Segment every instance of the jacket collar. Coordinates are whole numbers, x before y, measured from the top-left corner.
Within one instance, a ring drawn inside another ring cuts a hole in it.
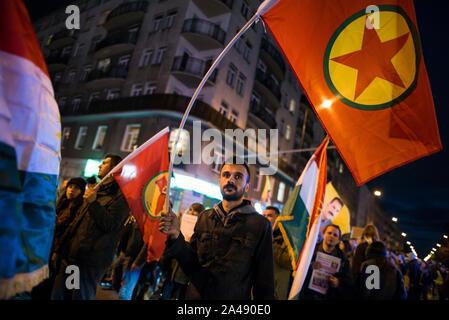
[[[232,209],[228,212],[226,214],[226,212],[223,207],[221,202],[215,205],[213,210],[215,213],[223,223],[224,225],[231,219],[235,216],[239,214],[252,214],[256,213],[256,211],[252,206],[250,201],[248,200],[243,200],[243,202],[238,206]]]

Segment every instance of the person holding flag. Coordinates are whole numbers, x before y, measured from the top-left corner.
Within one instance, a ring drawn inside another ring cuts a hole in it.
[[[62,237],[60,246],[54,250],[59,252],[62,260],[54,282],[51,298],[55,300],[61,300],[67,298],[66,279],[66,267],[73,264],[79,268],[79,289],[73,289],[70,295],[70,299],[77,300],[91,300],[95,299],[98,284],[106,271],[111,265],[116,247],[119,240],[125,221],[128,217],[130,209],[118,185],[111,175],[96,189],[86,189],[84,196],[84,202],[76,217]],[[119,155],[107,154],[99,168],[98,178],[104,178],[122,159]]]
[[[172,211],[162,213],[162,218],[158,229],[168,235],[165,254],[178,260],[182,269],[192,280],[185,297],[208,300],[250,300],[253,296],[255,300],[267,299],[274,300],[273,256],[271,223],[264,217],[256,212],[249,201],[242,199],[249,188],[250,174],[249,166],[241,159],[234,157],[224,163],[220,172],[220,188],[224,199],[213,208],[202,212],[199,216],[190,243],[186,242],[180,230],[178,219]]]

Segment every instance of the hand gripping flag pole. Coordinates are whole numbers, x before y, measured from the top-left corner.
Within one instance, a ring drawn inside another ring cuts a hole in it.
[[[244,33],[251,27],[253,23],[259,21],[261,15],[265,13],[273,7],[280,0],[265,0],[259,7],[257,11],[253,16],[234,37],[215,60],[207,72],[198,86],[191,99],[184,114],[180,124],[179,129],[176,135],[174,146],[172,151],[170,160],[169,169],[167,188],[167,194],[165,206],[167,213],[169,210],[169,196],[170,192],[171,178],[173,171],[173,166],[177,148],[181,132],[185,124],[187,118],[196,100],[199,93],[208,79],[222,59],[234,44],[241,36]]]

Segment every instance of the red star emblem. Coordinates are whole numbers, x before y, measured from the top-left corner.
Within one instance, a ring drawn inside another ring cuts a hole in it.
[[[361,49],[338,57],[332,58],[331,60],[348,66],[358,70],[357,77],[354,100],[356,100],[371,83],[377,77],[381,78],[403,88],[405,87],[391,60],[403,47],[409,37],[409,32],[403,35],[393,39],[383,42],[382,43],[375,29],[370,29],[364,28],[363,40]]]

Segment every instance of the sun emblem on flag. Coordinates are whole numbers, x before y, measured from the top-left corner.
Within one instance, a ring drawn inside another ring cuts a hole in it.
[[[348,18],[335,32],[328,43],[324,56],[324,74],[327,84],[336,97],[348,106],[364,110],[379,110],[391,107],[407,98],[416,87],[421,56],[421,50],[415,25],[401,7],[391,5],[378,6],[378,28],[368,28],[370,15],[363,10]]]
[[[161,213],[164,208],[167,191],[168,173],[169,172],[165,171],[155,175],[149,180],[144,189],[143,194],[143,204],[146,211],[150,217],[155,218],[161,218]]]

